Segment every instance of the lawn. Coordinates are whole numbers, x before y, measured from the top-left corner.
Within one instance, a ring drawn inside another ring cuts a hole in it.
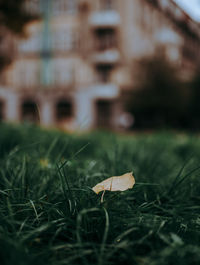
[[[197,135],[179,134],[167,132],[160,132],[151,134],[123,135],[116,135],[106,132],[97,132],[81,135],[68,135],[61,132],[44,130],[29,125],[17,126],[0,124],[0,260],[2,265],[59,265],[63,264],[76,265],[115,265],[119,264],[158,265],[170,264],[179,265],[200,265],[200,139]],[[91,188],[99,182],[109,177],[121,175],[130,171],[134,174],[136,183],[132,189],[121,192],[105,192],[103,204],[100,195],[95,194]]]

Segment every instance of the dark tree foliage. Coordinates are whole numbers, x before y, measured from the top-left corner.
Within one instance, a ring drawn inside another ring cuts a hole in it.
[[[0,26],[4,26],[5,27],[9,30],[17,34],[21,34],[26,23],[30,22],[35,17],[26,12],[24,8],[24,4],[25,0],[0,0]]]
[[[191,95],[189,107],[189,112],[188,112],[190,116],[190,126],[194,129],[200,129],[200,106],[199,102],[200,96],[200,72],[198,69],[195,74],[193,79],[189,85],[190,91],[191,91]]]
[[[156,57],[142,59],[138,64],[139,72],[138,79],[137,81],[138,85],[135,89],[131,98],[131,102],[129,104],[129,109],[135,117],[135,126],[145,128],[143,127],[150,128],[159,127],[178,126],[184,109],[185,103],[184,87],[178,77],[175,69],[167,60],[164,56],[154,56]]]
[[[5,67],[11,63],[11,57],[7,55],[6,55],[0,51],[0,74],[1,72],[4,68]]]
[[[5,36],[6,32],[11,32],[15,34],[20,35],[23,33],[24,27],[27,23],[37,18],[37,17],[30,14],[24,9],[24,4],[25,0],[0,0],[0,46]],[[7,65],[12,61],[12,59],[9,53],[5,53],[5,51],[0,50],[0,71]]]

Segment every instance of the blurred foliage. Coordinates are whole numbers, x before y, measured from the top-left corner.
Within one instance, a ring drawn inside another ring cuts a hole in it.
[[[165,127],[175,127],[180,125],[183,116],[188,102],[188,91],[187,87],[180,79],[177,72],[175,67],[169,63],[165,57],[159,55],[157,56],[144,58],[139,61],[138,64],[139,73],[137,82],[137,86],[134,90],[128,104],[129,111],[131,111],[135,117],[136,124],[134,126],[144,128]]]
[[[0,43],[2,42],[5,36],[3,36],[9,32],[13,33],[17,35],[21,35],[23,33],[24,27],[27,23],[38,17],[34,15],[32,15],[25,10],[24,6],[25,0],[16,0],[18,1],[10,0],[0,0]],[[11,62],[11,58],[8,53],[6,55],[4,49],[2,52],[0,49],[0,71]]]
[[[192,80],[188,85],[189,85],[191,95],[189,105],[189,109],[188,113],[190,117],[187,119],[190,121],[188,125],[194,129],[200,129],[200,106],[199,102],[200,96],[200,72],[198,68]]]
[[[5,27],[12,32],[16,34],[21,34],[23,31],[24,26],[34,18],[36,17],[29,14],[31,13],[26,12],[25,8],[24,7],[25,0],[19,0],[15,1],[11,0],[0,0],[0,26],[4,26]]]
[[[10,56],[4,55],[6,54],[0,51],[0,72],[8,65],[12,62],[10,61],[12,61]]]

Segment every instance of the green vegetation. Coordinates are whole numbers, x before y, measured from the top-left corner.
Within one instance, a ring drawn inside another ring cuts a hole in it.
[[[169,61],[164,54],[159,53],[152,57],[145,57],[138,61],[138,63],[134,67],[139,70],[134,70],[136,83],[134,84],[134,88],[130,94],[128,99],[127,108],[135,117],[135,121],[134,128],[182,128],[193,129],[195,124],[195,129],[199,129],[198,122],[199,112],[195,112],[199,105],[197,102],[199,87],[199,73],[197,72],[193,78],[192,76],[190,81],[183,80],[182,74],[180,69]],[[193,119],[194,112],[196,113],[195,118],[195,122]]]
[[[194,135],[177,134],[162,132],[150,135],[118,136],[108,133],[96,133],[84,135],[68,135],[55,131],[42,131],[38,128],[30,126],[15,127],[1,124],[0,129],[0,255],[1,264],[30,265],[59,265],[63,264],[78,265],[96,264],[101,265],[131,264],[150,265],[178,264],[183,265],[189,264],[194,265],[200,264],[200,160],[200,139]],[[104,203],[100,203],[101,195],[97,195],[90,189],[100,181],[113,175],[119,175],[133,170],[136,180],[136,184],[133,189],[123,192],[106,192],[104,196]]]

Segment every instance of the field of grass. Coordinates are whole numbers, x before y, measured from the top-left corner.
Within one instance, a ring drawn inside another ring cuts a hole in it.
[[[0,263],[8,265],[60,265],[64,264],[75,265],[115,265],[119,264],[158,265],[195,265],[200,264],[200,137],[193,135],[177,134],[166,132],[129,136],[117,136],[110,133],[96,133],[84,135],[68,135],[55,131],[47,131],[31,126],[10,126],[1,124],[0,129]],[[121,192],[105,192],[103,204],[100,201],[102,196],[94,193],[91,188],[99,182],[109,177],[123,174],[131,171],[135,174],[136,183],[132,190]]]

